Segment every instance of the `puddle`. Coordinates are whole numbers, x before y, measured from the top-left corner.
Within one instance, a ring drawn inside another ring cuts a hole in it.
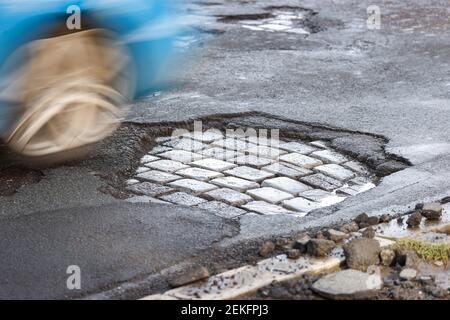
[[[420,234],[424,232],[432,230],[440,225],[446,224],[450,223],[450,203],[443,205],[443,211],[442,215],[441,220],[433,221],[427,221],[424,218],[418,228],[408,228],[406,222],[409,216],[410,215],[403,216],[400,223],[397,218],[392,220],[386,224],[382,224],[377,227],[377,232],[384,237],[393,238],[416,237]]]
[[[271,12],[269,13],[243,15],[223,16],[218,19],[219,22],[232,23],[238,23],[243,28],[255,31],[280,32],[290,33],[303,35],[307,35],[325,30],[319,25],[318,20],[314,18],[317,13],[312,10],[298,7],[282,6],[272,6],[265,9]]]

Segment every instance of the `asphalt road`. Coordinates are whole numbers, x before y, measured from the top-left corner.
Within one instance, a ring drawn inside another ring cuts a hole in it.
[[[1,268],[0,297],[45,298],[76,297],[100,292],[146,275],[150,275],[212,247],[226,249],[236,246],[244,247],[255,240],[349,220],[362,211],[372,214],[404,212],[417,202],[441,198],[449,194],[450,186],[449,95],[450,82],[449,51],[450,41],[448,9],[444,1],[425,1],[377,2],[381,10],[381,30],[368,30],[366,25],[368,1],[262,1],[250,2],[215,0],[213,5],[192,4],[192,8],[211,18],[200,23],[203,29],[215,31],[201,33],[190,54],[194,57],[174,79],[178,86],[156,97],[145,99],[133,105],[127,121],[138,123],[155,123],[163,121],[183,121],[206,115],[252,111],[262,111],[309,123],[318,123],[337,128],[381,135],[389,139],[386,150],[410,160],[414,166],[385,178],[375,189],[347,200],[324,215],[308,217],[301,223],[288,216],[251,216],[241,219],[237,225],[208,213],[192,209],[152,204],[131,205],[100,191],[105,182],[82,164],[46,169],[40,182],[24,185],[13,196],[0,196]],[[308,36],[244,29],[233,19],[220,23],[213,16],[270,13],[269,5],[309,8],[317,12],[314,22],[321,31]],[[65,270],[68,264],[81,264],[85,286],[81,292],[67,292]]]

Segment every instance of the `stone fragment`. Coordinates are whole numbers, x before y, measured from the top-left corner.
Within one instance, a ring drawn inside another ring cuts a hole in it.
[[[395,251],[391,249],[387,248],[383,249],[382,249],[380,253],[380,257],[382,265],[387,266],[391,266],[395,259]]]
[[[203,266],[197,264],[191,263],[181,263],[183,264],[176,265],[163,270],[161,273],[171,287],[178,287],[186,285],[190,283],[205,279],[209,277],[209,271]]]
[[[352,223],[344,224],[344,225],[340,227],[340,231],[345,232],[343,233],[348,233],[357,232],[359,229],[359,227],[357,223],[355,222],[350,222]]]
[[[362,232],[362,236],[366,238],[374,238],[375,236],[375,230],[370,226],[368,227]]]
[[[349,235],[343,232],[333,229],[328,229],[325,233],[325,235],[328,239],[333,241],[336,242],[340,242],[348,238],[349,236]]]
[[[312,287],[313,290],[320,295],[326,298],[333,299],[367,299],[375,296],[378,291],[382,288],[383,283],[379,274],[370,274],[355,270],[349,269],[327,275],[315,282]]]
[[[259,255],[262,257],[266,257],[270,254],[275,250],[275,245],[273,242],[269,241],[265,242],[265,244],[264,242],[259,251]]]
[[[379,242],[373,239],[363,238],[358,238],[349,242],[344,245],[344,252],[346,257],[346,261],[349,268],[359,270],[365,272],[369,266],[373,265],[377,265],[379,262],[379,254],[381,250],[380,247]]]
[[[311,240],[309,236],[305,235],[301,237],[300,237],[294,241],[293,248],[293,249],[297,249],[302,253],[306,253],[307,249],[307,245],[310,240]]]
[[[409,228],[415,228],[419,226],[422,220],[422,217],[421,212],[420,212],[417,211],[410,215],[406,222]]]
[[[320,257],[326,256],[328,254],[336,247],[336,245],[333,241],[324,239],[312,239],[308,242],[307,247],[307,253],[310,255]]]
[[[409,268],[404,268],[399,274],[399,278],[402,280],[406,281],[410,281],[415,279],[417,275],[417,271],[415,269]]]
[[[296,249],[290,249],[289,251],[288,249],[287,255],[289,259],[298,259],[301,255],[301,254],[300,250]]]
[[[442,214],[443,208],[441,204],[437,202],[433,203],[428,203],[424,204],[422,209],[421,212],[424,217],[429,220],[438,220],[441,218]]]

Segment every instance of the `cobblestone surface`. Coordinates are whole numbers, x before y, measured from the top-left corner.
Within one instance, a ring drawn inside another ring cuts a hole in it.
[[[374,187],[368,169],[362,164],[329,148],[326,141],[279,141],[251,136],[232,135],[217,130],[205,132],[188,132],[177,138],[163,137],[156,139],[157,145],[142,158],[134,176],[125,181],[125,190],[134,195],[127,200],[133,202],[158,202],[202,208],[222,217],[233,219],[244,215],[265,214],[290,214],[300,218],[317,209],[335,204],[349,197]]]

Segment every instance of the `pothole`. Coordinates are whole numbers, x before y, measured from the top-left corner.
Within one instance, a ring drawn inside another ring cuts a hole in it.
[[[307,35],[323,31],[326,27],[321,26],[316,16],[317,12],[307,8],[288,6],[271,6],[264,9],[270,12],[265,13],[221,16],[218,20],[219,22],[232,23],[238,23],[241,27],[255,31],[282,32]]]
[[[127,178],[118,183],[110,174],[106,175],[121,192],[129,195],[128,202],[163,202],[205,209],[227,218],[234,218],[252,214],[288,214],[301,218],[316,210],[333,205],[374,187],[380,176],[404,168],[407,164],[384,153],[385,140],[379,137],[333,129],[253,113],[239,116],[203,118],[191,123],[170,123],[140,127],[152,136],[145,135],[145,144],[139,143],[139,149],[147,149],[137,158],[132,172],[126,174]],[[362,142],[364,152],[360,151],[354,141]]]

